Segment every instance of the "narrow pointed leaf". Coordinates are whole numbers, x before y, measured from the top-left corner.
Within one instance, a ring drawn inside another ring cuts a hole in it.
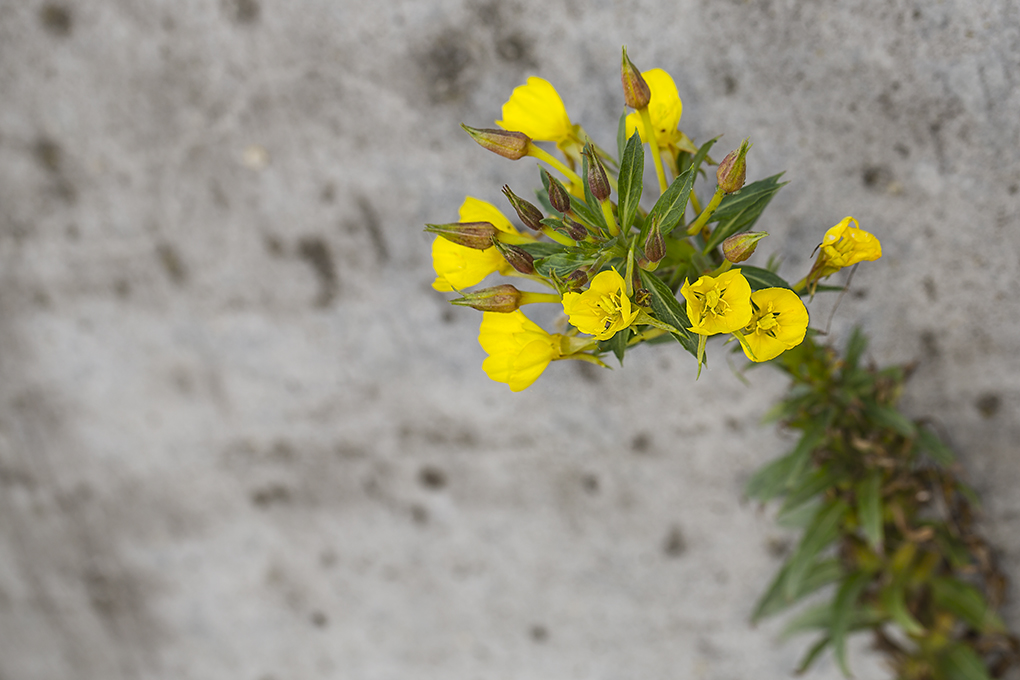
[[[633,222],[639,206],[642,189],[642,180],[644,168],[644,152],[639,133],[635,132],[627,143],[622,157],[618,182],[618,209],[621,233],[627,233]]]
[[[651,307],[657,319],[674,327],[677,331],[670,334],[688,351],[696,357],[697,351],[697,340],[688,329],[691,324],[683,307],[669,287],[660,279],[652,273],[640,269],[640,276],[644,287],[649,291]]]
[[[846,639],[853,625],[860,595],[871,579],[871,574],[864,572],[857,572],[845,580],[837,592],[832,609],[832,619],[830,629],[836,660],[844,675],[848,677],[852,675],[847,664],[846,653]]]
[[[786,182],[779,182],[780,174],[747,185],[738,192],[725,197],[709,221],[717,222],[718,226],[713,231],[706,244],[706,252],[712,250],[730,236],[749,230],[756,222],[775,194]]]
[[[695,177],[694,169],[688,169],[679,175],[659,198],[646,217],[645,224],[650,226],[655,218],[659,220],[660,228],[664,236],[670,233],[681,223],[687,208]]]
[[[791,599],[795,596],[815,559],[816,555],[837,539],[839,526],[849,508],[843,500],[835,500],[823,505],[819,510],[812,524],[807,528],[801,541],[789,562],[789,570],[784,585],[784,594]]]
[[[940,659],[946,680],[991,680],[986,664],[974,650],[963,644],[958,644],[949,648]]]
[[[752,291],[775,287],[792,289],[790,284],[777,274],[766,269],[752,266],[738,265],[737,267],[747,280],[751,287]]]
[[[858,484],[856,490],[858,519],[862,532],[870,547],[878,554],[882,554],[884,535],[881,494],[882,474],[881,470],[875,470],[864,480]]]

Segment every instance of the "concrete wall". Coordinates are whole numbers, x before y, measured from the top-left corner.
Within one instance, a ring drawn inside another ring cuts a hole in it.
[[[751,137],[750,178],[786,170],[789,181],[761,223],[789,272],[803,271],[822,232],[849,213],[884,241],[884,259],[861,268],[831,327],[838,339],[859,322],[871,333],[877,362],[919,361],[905,404],[913,415],[930,414],[944,427],[986,503],[986,526],[1014,577],[1020,576],[1020,360],[1020,297],[1014,292],[1020,257],[1020,10],[1013,0],[868,1],[476,1],[230,0],[0,0],[0,678],[8,679],[239,678],[246,680],[440,678],[787,678],[808,639],[779,643],[775,622],[752,631],[746,617],[790,543],[760,509],[740,499],[749,472],[790,443],[757,421],[784,387],[779,376],[758,370],[742,385],[719,352],[697,384],[689,356],[669,345],[634,352],[622,371],[555,363],[535,386],[516,396],[481,373],[476,312],[452,308],[434,291],[425,222],[451,220],[466,193],[498,203],[502,183],[525,189],[535,182],[533,164],[503,161],[476,148],[457,124],[490,125],[512,88],[537,73],[556,84],[573,118],[610,145],[621,106],[617,68],[623,43],[640,67],[670,70],[684,99],[683,129],[698,141],[723,133],[723,148]],[[858,677],[884,677],[874,658],[854,656]],[[813,304],[815,319],[827,318],[832,298]],[[813,678],[840,677],[829,660]],[[1010,622],[1020,625],[1015,585]]]

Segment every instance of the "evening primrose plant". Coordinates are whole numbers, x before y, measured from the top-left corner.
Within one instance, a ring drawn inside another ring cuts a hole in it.
[[[460,293],[454,304],[472,307],[485,313],[479,340],[490,357],[482,364],[487,376],[519,392],[534,383],[553,360],[581,360],[603,366],[609,353],[622,362],[626,352],[643,343],[674,340],[695,357],[699,371],[706,358],[709,337],[720,336],[740,347],[751,362],[770,361],[804,341],[810,318],[803,298],[824,289],[820,282],[840,270],[881,256],[880,242],[848,216],[826,232],[818,245],[818,259],[798,283],[790,284],[773,269],[746,264],[766,232],[751,231],[782,184],[778,175],[745,184],[749,144],[746,140],[717,164],[709,155],[716,138],[697,146],[679,127],[684,106],[673,78],[660,68],[639,72],[623,49],[620,78],[625,109],[617,127],[615,156],[594,143],[580,125],[573,122],[559,93],[549,81],[533,76],[512,91],[494,128],[463,127],[480,146],[510,161],[531,157],[539,162],[541,186],[530,201],[504,185],[505,210],[470,195],[461,206],[457,222],[425,226],[436,237],[432,249],[436,291]],[[564,317],[563,333],[545,333],[539,352],[537,325],[518,310],[529,303],[560,304]],[[700,201],[698,182],[714,164],[716,184],[706,202]],[[508,283],[471,290],[494,274],[516,279],[521,287]],[[647,147],[658,187],[643,186]],[[561,158],[538,146],[539,142],[554,144]],[[515,322],[494,323],[492,315],[505,314]],[[515,227],[507,215],[516,216],[523,228]],[[529,342],[511,340],[518,333]]]

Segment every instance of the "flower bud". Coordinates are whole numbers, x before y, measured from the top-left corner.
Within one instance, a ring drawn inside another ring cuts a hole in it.
[[[569,196],[566,190],[560,182],[549,174],[543,167],[541,169],[542,174],[548,185],[548,192],[549,200],[554,209],[561,213],[567,213],[571,209]]]
[[[582,152],[588,160],[588,167],[587,178],[588,185],[593,195],[598,201],[602,202],[608,199],[611,193],[611,189],[605,169],[594,148],[590,141],[585,146]]]
[[[589,280],[588,273],[585,269],[577,269],[568,276],[564,281],[568,289],[574,290],[579,289],[588,283]]]
[[[464,294],[461,298],[450,300],[451,304],[471,307],[477,310],[489,312],[508,313],[512,312],[519,308],[521,303],[522,293],[511,284],[503,284]]]
[[[718,186],[728,195],[741,189],[744,185],[746,172],[746,154],[751,146],[745,138],[739,149],[728,154],[719,165],[717,169],[717,178]]]
[[[484,250],[491,247],[494,240],[499,232],[490,222],[461,222],[437,225],[426,224],[425,231],[436,234],[456,244],[470,248]]]
[[[566,228],[567,235],[572,239],[576,241],[581,241],[588,237],[589,233],[586,227],[578,222],[575,221],[569,217],[565,216],[563,219],[563,223]]]
[[[501,129],[476,129],[462,124],[461,127],[482,147],[499,155],[512,160],[518,160],[527,155],[531,144],[531,139],[526,135],[520,132],[509,131]]]
[[[739,263],[748,259],[755,251],[758,241],[767,236],[768,232],[745,232],[747,233],[738,234],[731,236],[724,240],[722,244],[722,250],[726,260],[732,263]]]
[[[666,253],[665,246],[665,242],[660,228],[658,219],[654,219],[650,228],[643,247],[646,258],[652,263],[657,263],[662,260]]]
[[[628,58],[626,47],[622,49],[621,78],[626,106],[636,109],[642,109],[647,107],[650,101],[651,95],[650,89],[640,72]]]
[[[521,221],[529,228],[536,231],[540,231],[543,227],[541,223],[543,216],[540,210],[535,206],[529,202],[515,195],[508,185],[503,185],[502,192],[512,205]]]
[[[534,260],[533,256],[523,249],[515,245],[495,241],[494,244],[507,262],[518,272],[526,275],[535,274]]]

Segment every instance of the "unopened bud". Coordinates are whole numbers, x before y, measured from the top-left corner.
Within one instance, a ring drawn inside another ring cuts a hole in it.
[[[755,251],[758,241],[767,236],[768,232],[749,232],[731,236],[724,240],[722,244],[722,250],[726,260],[732,263],[739,263],[748,259]]]
[[[587,284],[589,279],[587,270],[579,269],[571,273],[564,281],[568,288],[573,289],[578,289]]]
[[[477,310],[490,312],[509,313],[519,309],[523,293],[510,284],[502,284],[465,294],[461,298],[450,300],[451,304],[471,307]]]
[[[642,109],[647,107],[650,101],[651,95],[650,89],[640,72],[628,58],[626,47],[622,49],[621,78],[626,106],[636,109]]]
[[[576,241],[581,241],[588,237],[589,233],[586,227],[570,218],[565,216],[563,219],[563,223],[566,228],[567,234],[570,238]]]
[[[657,263],[662,260],[666,253],[665,242],[660,228],[658,219],[654,219],[652,223],[643,247],[646,258],[653,263]]]
[[[740,148],[728,154],[719,165],[717,169],[717,182],[722,191],[727,194],[733,193],[741,189],[744,185],[746,173],[746,154],[751,146],[746,139],[741,144]]]
[[[569,196],[566,190],[560,182],[549,174],[543,167],[541,169],[542,174],[548,185],[548,192],[549,200],[554,209],[561,213],[567,213],[571,209]]]
[[[533,256],[523,249],[515,245],[495,241],[494,244],[507,262],[517,271],[523,274],[529,275],[535,273],[534,260]]]
[[[521,221],[528,227],[533,230],[538,231],[542,229],[541,223],[543,216],[540,210],[536,206],[514,194],[508,185],[503,185],[502,192],[512,205]]]
[[[585,146],[582,152],[588,160],[587,183],[594,197],[601,202],[607,200],[611,194],[611,189],[605,169],[594,148],[590,141]]]
[[[520,132],[509,131],[501,129],[477,129],[462,124],[461,127],[482,147],[499,155],[512,160],[518,160],[527,155],[532,140],[526,135]]]
[[[426,224],[425,231],[436,234],[456,244],[470,248],[481,250],[490,248],[499,231],[489,222],[461,222],[440,225]]]

